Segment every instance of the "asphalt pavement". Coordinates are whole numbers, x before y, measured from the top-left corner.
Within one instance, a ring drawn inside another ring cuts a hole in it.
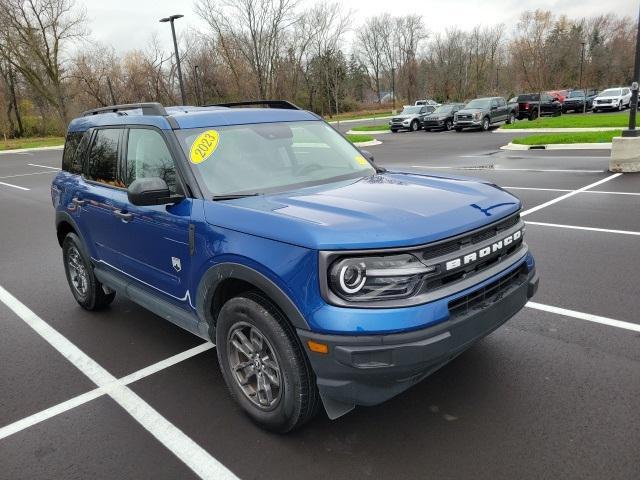
[[[414,388],[377,407],[360,408],[333,422],[321,414],[303,429],[287,435],[270,434],[255,427],[229,399],[212,346],[120,297],[104,312],[88,313],[75,303],[67,285],[55,233],[49,185],[60,164],[61,151],[39,151],[0,155],[0,450],[0,479],[135,478],[351,479],[368,478],[419,479],[640,479],[640,309],[638,305],[640,260],[640,174],[613,175],[607,171],[607,151],[504,152],[499,147],[510,141],[510,134],[471,132],[417,132],[379,135],[382,145],[368,148],[382,167],[428,174],[475,177],[498,184],[523,199],[526,240],[535,255],[541,284],[533,303],[498,330]],[[117,380],[95,392],[97,365]]]

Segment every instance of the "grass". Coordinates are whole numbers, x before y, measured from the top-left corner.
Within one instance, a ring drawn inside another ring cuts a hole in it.
[[[351,129],[354,131],[360,131],[364,132],[371,131],[386,131],[390,128],[388,124],[377,124],[375,125],[357,126]]]
[[[601,127],[627,127],[629,119],[629,112],[617,112],[613,113],[583,114],[567,114],[557,117],[547,117],[539,118],[533,121],[523,120],[510,125],[504,125],[502,129],[520,129],[543,128],[578,128]]]
[[[352,135],[353,134],[350,134],[346,135],[347,139],[353,143],[359,143],[373,141],[374,137],[370,135],[362,135],[358,134]]]
[[[531,136],[514,138],[511,142],[515,144],[530,145],[564,144],[583,143],[607,143],[611,142],[613,137],[621,136],[622,130],[616,131],[566,133],[533,135]]]
[[[323,117],[328,121],[347,120],[352,120],[366,118],[370,118],[376,116],[391,116],[392,114],[391,110],[376,110],[353,112],[349,112],[343,113],[336,115]]]
[[[0,151],[7,150],[42,147],[55,146],[59,146],[64,144],[64,137],[34,137],[32,138],[20,138],[4,140],[5,139],[0,139]]]

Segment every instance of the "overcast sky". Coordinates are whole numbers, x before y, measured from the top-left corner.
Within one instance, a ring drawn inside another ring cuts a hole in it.
[[[350,0],[341,2],[345,9],[351,9],[354,13],[353,29],[357,28],[365,17],[386,12],[397,14],[417,13],[422,15],[428,29],[433,32],[443,31],[452,25],[467,29],[479,24],[489,25],[499,23],[511,24],[523,10],[540,8],[550,10],[559,15],[565,14],[571,17],[588,16],[612,12],[637,18],[640,0],[434,0],[422,0],[407,2],[395,2],[391,0]],[[85,6],[90,22],[89,26],[93,39],[111,45],[119,51],[136,48],[145,48],[154,32],[168,49],[172,47],[169,25],[157,23],[160,17],[180,13],[186,16],[175,23],[178,31],[189,28],[200,29],[205,28],[193,12],[193,0],[75,0]],[[302,0],[303,4],[313,4],[316,0]]]

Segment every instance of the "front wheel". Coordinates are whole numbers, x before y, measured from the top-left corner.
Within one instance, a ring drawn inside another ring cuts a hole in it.
[[[482,130],[486,132],[487,131],[489,130],[490,126],[490,121],[488,117],[486,117],[483,119],[482,126]]]
[[[417,121],[415,120],[411,122],[410,126],[410,130],[413,132],[419,130],[419,125]]]
[[[248,292],[226,301],[219,314],[216,329],[217,356],[223,376],[231,395],[250,418],[264,428],[273,431],[284,433],[299,427],[315,415],[319,405],[319,394],[316,387],[315,377],[295,332],[284,316],[268,299],[258,293]]]
[[[398,130],[396,129],[390,129],[391,131],[391,133],[397,133]]]
[[[618,111],[622,111],[623,109],[623,104],[621,100],[618,105]]]
[[[446,120],[445,123],[445,130],[447,131],[451,131],[453,127],[453,124],[451,120]]]
[[[512,124],[515,123],[515,114],[510,112],[509,117],[506,123],[508,124]]]
[[[63,259],[66,276],[69,286],[74,297],[80,306],[87,310],[98,310],[106,307],[115,299],[115,292],[109,290],[101,284],[95,276],[88,258],[84,253],[81,241],[77,235],[73,233],[68,233],[63,242]]]

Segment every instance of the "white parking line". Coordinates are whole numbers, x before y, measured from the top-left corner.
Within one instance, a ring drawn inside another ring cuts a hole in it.
[[[530,308],[570,317],[578,319],[610,326],[637,332],[640,332],[640,324],[631,323],[600,316],[577,311],[562,308],[533,302],[529,302],[525,305]]]
[[[564,192],[571,192],[575,190],[570,189],[545,188],[529,187],[523,187],[503,186],[502,188],[510,190],[520,190],[541,191]],[[590,190],[579,192],[579,193],[590,194],[600,194],[619,195],[636,196],[640,196],[640,193],[634,192],[618,192],[610,191]]]
[[[506,171],[541,172],[566,173],[604,173],[606,170],[589,170],[567,169],[542,169],[520,168],[504,168],[489,166],[461,166],[457,167],[451,166],[441,166],[419,165],[412,165],[411,168],[437,169],[458,170],[476,170],[497,171],[501,172]]]
[[[0,176],[0,179],[3,179],[21,177],[35,175],[47,174],[51,174],[54,172],[48,171],[39,171],[41,172],[36,172],[21,174],[16,174],[5,176]]]
[[[57,167],[53,167],[44,165],[34,164],[28,163],[29,166],[32,166],[46,168],[55,170],[59,170],[61,169]]]
[[[618,177],[622,175],[622,173],[616,173],[598,181],[588,185],[546,202],[530,209],[526,210],[519,215],[525,216],[540,210],[554,204],[571,197],[577,194],[599,185]]]
[[[536,222],[526,221],[525,223],[529,225],[545,226],[548,227],[581,230],[599,232],[640,236],[640,232],[632,231],[621,230],[607,229],[591,227],[587,227],[570,225],[556,224],[540,222]]]
[[[10,424],[0,428],[0,439],[2,439],[76,407],[91,401],[99,397],[108,393],[107,388],[99,387],[95,389],[72,398]],[[168,358],[123,377],[116,382],[124,385],[128,385],[197,355],[214,347],[210,341],[202,344]]]
[[[0,185],[3,185],[26,191],[28,191],[31,189],[23,187],[7,183],[3,182],[0,182]]]
[[[0,300],[46,341],[99,387],[104,388],[109,396],[125,409],[129,415],[139,423],[161,443],[202,479],[237,479],[235,475],[177,427],[170,422],[128,387],[124,385],[100,365],[33,312],[0,285]]]

